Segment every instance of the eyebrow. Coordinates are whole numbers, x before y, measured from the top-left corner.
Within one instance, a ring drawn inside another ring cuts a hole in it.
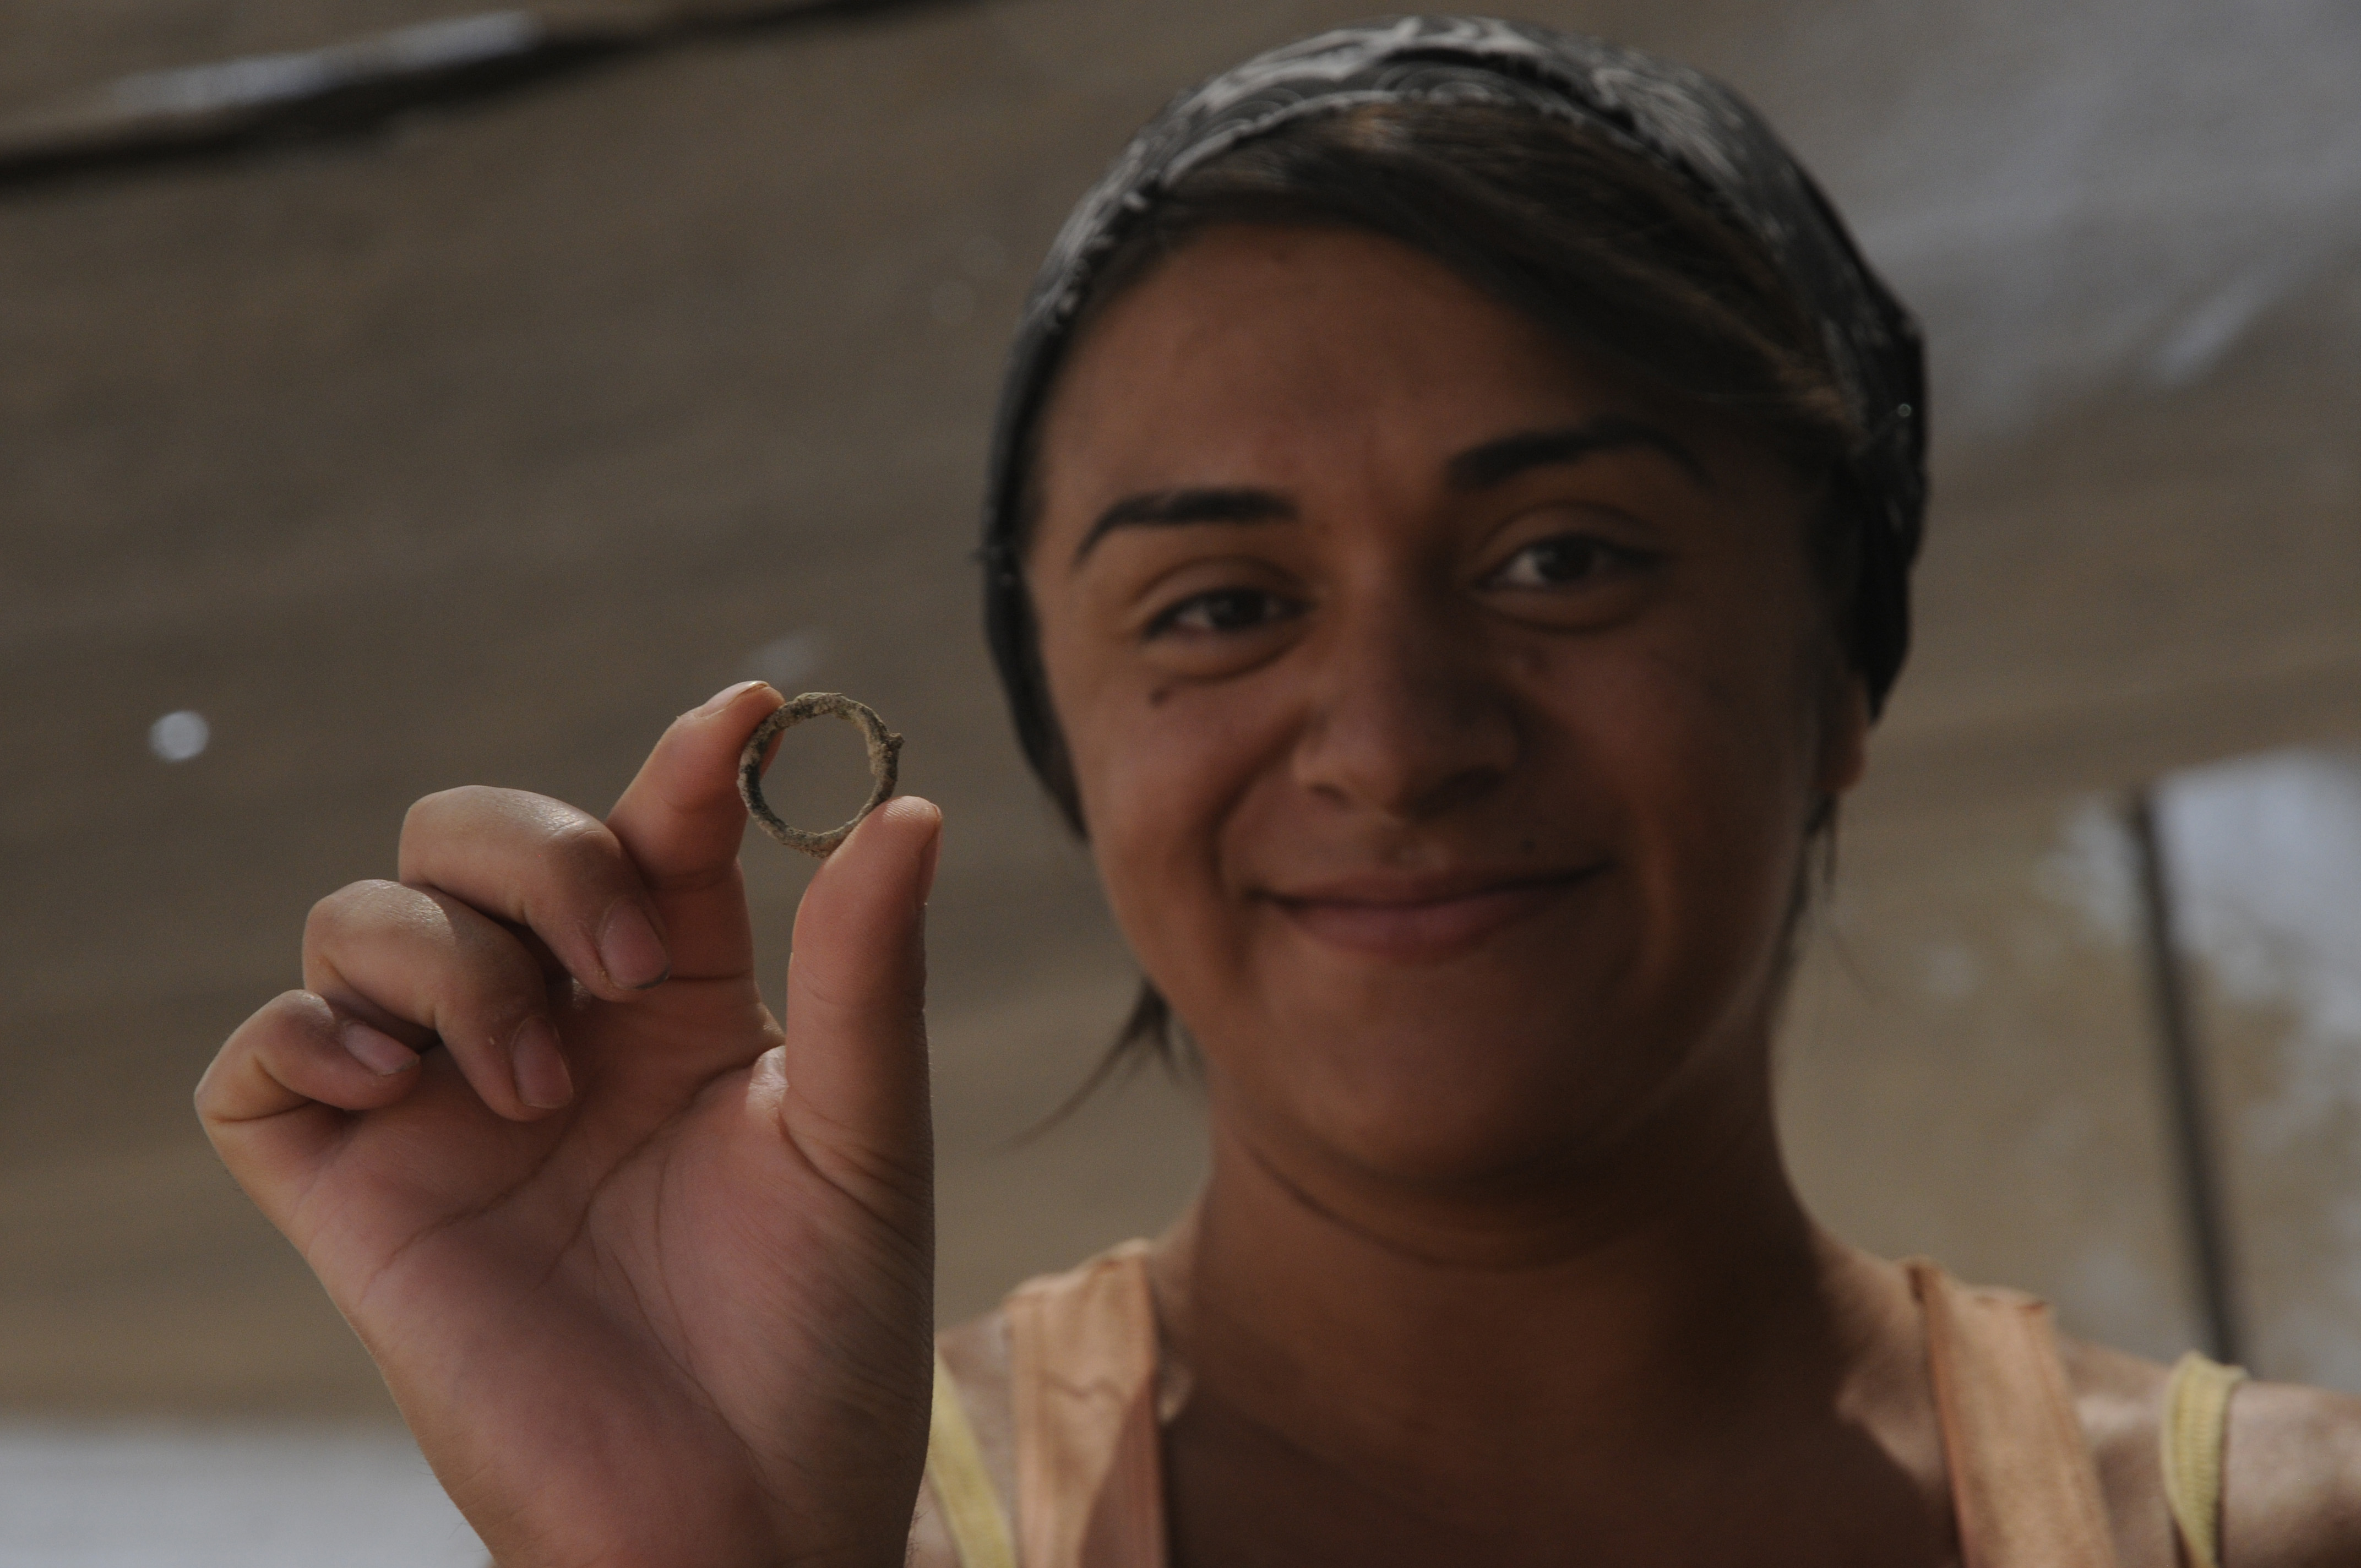
[[[1654,451],[1670,459],[1701,488],[1712,488],[1708,467],[1687,445],[1657,426],[1620,416],[1602,414],[1576,426],[1520,433],[1483,444],[1452,457],[1445,470],[1449,488],[1463,493],[1493,488],[1536,467],[1577,463],[1596,454],[1638,448]]]
[[[1138,494],[1117,501],[1100,514],[1075,551],[1073,564],[1078,566],[1098,542],[1111,532],[1126,527],[1162,527],[1201,523],[1253,523],[1295,520],[1299,513],[1293,500],[1275,491],[1237,488],[1188,488]]]
[[[1461,493],[1490,489],[1536,467],[1577,463],[1595,454],[1638,448],[1655,451],[1672,461],[1702,488],[1711,488],[1709,472],[1689,446],[1656,426],[1617,415],[1600,415],[1576,426],[1519,433],[1486,443],[1454,456],[1445,466],[1448,488]],[[1076,548],[1071,564],[1078,567],[1104,535],[1126,527],[1164,527],[1204,523],[1254,523],[1291,521],[1300,515],[1294,501],[1281,493],[1258,488],[1200,487],[1145,492],[1116,501],[1099,515]]]

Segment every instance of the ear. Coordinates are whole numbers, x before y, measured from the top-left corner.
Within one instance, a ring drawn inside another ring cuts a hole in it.
[[[1849,792],[1860,783],[1866,770],[1866,740],[1871,722],[1869,698],[1864,680],[1841,661],[1832,659],[1829,675],[1824,685],[1820,712],[1819,746],[1816,781],[1817,792],[1831,802]]]

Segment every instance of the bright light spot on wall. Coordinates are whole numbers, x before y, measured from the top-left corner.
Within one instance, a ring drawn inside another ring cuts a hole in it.
[[[2192,960],[2185,973],[2229,1175],[2233,1253],[2251,1338],[2245,1354],[2274,1377],[2361,1390],[2361,750],[2283,750],[2175,772],[2156,781],[2152,792],[2175,944]],[[2119,943],[2137,939],[2136,855],[2118,806],[2094,801],[2073,814],[2044,881]],[[2126,996],[2146,1014],[2149,998]]]
[[[148,745],[154,755],[168,762],[182,762],[201,755],[207,748],[210,739],[210,726],[203,715],[191,710],[176,710],[160,717],[148,729]]]
[[[2281,1012],[2296,1026],[2286,1048],[2282,1093],[2252,1129],[2274,1141],[2322,1124],[2339,1108],[2361,1109],[2361,752],[2297,750],[2240,759],[2171,774],[2158,787],[2158,807],[2175,896],[2175,926],[2181,944],[2205,959],[2215,984],[2233,1002]],[[2348,1378],[2361,1382],[2361,1336],[2357,1336]]]
[[[2336,1085],[2316,1084],[2323,1103],[2347,1102],[2361,1109],[2361,751],[2290,749],[2177,771],[2156,781],[2156,796],[2177,944],[2203,961],[2227,1001],[2284,1011],[2345,1073]],[[2117,805],[2095,798],[2078,805],[2064,825],[2063,839],[2042,870],[2043,888],[2082,911],[2118,943],[2133,941],[2138,920],[2134,852]]]

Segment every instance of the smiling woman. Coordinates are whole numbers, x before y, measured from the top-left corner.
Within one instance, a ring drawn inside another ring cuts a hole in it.
[[[2361,1552],[2361,1419],[2352,1402],[2061,1341],[2037,1301],[1863,1255],[1816,1227],[1787,1181],[1772,1113],[1770,1048],[1809,871],[1902,661],[1924,491],[1917,340],[1814,188],[1752,114],[1705,78],[1598,42],[1504,23],[1414,17],[1293,45],[1184,95],[1138,137],[1060,237],[1027,313],[1001,412],[984,548],[992,642],[1029,758],[1091,848],[1149,987],[1134,1037],[1179,1023],[1202,1059],[1213,1148],[1207,1188],[1168,1234],[1019,1288],[1000,1310],[928,1343],[932,1231],[920,930],[939,825],[925,802],[888,803],[818,871],[799,914],[784,1021],[761,1007],[737,854],[734,759],[781,700],[753,682],[681,717],[606,819],[513,791],[453,790],[412,807],[394,881],[331,894],[306,932],[305,986],[262,1009],[225,1047],[198,1096],[220,1150],[368,1341],[443,1479],[504,1563],[920,1563],[929,1568],[1753,1563],[2045,1568],[2340,1563]]]
[[[1439,263],[1363,231],[1241,225],[1208,231],[1095,320],[1064,370],[1041,441],[1043,500],[1026,576],[1040,625],[1041,662],[1085,823],[1120,920],[1147,969],[1205,1044],[1218,1102],[1233,1075],[1318,1072],[1285,1092],[1309,1116],[1336,1115],[1359,1103],[1397,1141],[1445,1136],[1465,1107],[1469,1157],[1521,1166],[1595,1094],[1603,1069],[1583,1045],[1629,1039],[1635,1024],[1688,1038],[1708,1032],[1666,1005],[1766,991],[1807,824],[1849,780],[1859,751],[1855,698],[1816,596],[1802,543],[1816,489],[1738,420],[1584,359]],[[1698,965],[1738,963],[1766,982],[1699,984]],[[1156,526],[1106,527],[1160,497]],[[1662,1051],[1618,1057],[1652,1073],[1675,1062]],[[1214,517],[1176,504],[1227,498]],[[1257,521],[1238,521],[1244,497],[1262,497]]]

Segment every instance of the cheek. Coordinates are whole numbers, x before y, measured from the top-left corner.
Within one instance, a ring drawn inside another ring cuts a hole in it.
[[[1236,943],[1220,853],[1224,825],[1269,760],[1279,727],[1273,708],[1251,682],[1227,683],[1219,690],[1190,685],[1108,661],[1090,670],[1072,663],[1050,686],[1065,730],[1086,826],[1112,909],[1144,968],[1169,988],[1185,988],[1191,973]]]
[[[1776,961],[1810,809],[1811,740],[1804,697],[1788,661],[1778,657],[1723,658],[1708,639],[1668,639],[1620,664],[1612,682],[1590,688],[1598,710],[1585,728],[1626,814],[1636,894],[1653,932],[1642,961],[1647,988],[1736,1000]],[[1782,640],[1769,633],[1742,646],[1778,648]]]

